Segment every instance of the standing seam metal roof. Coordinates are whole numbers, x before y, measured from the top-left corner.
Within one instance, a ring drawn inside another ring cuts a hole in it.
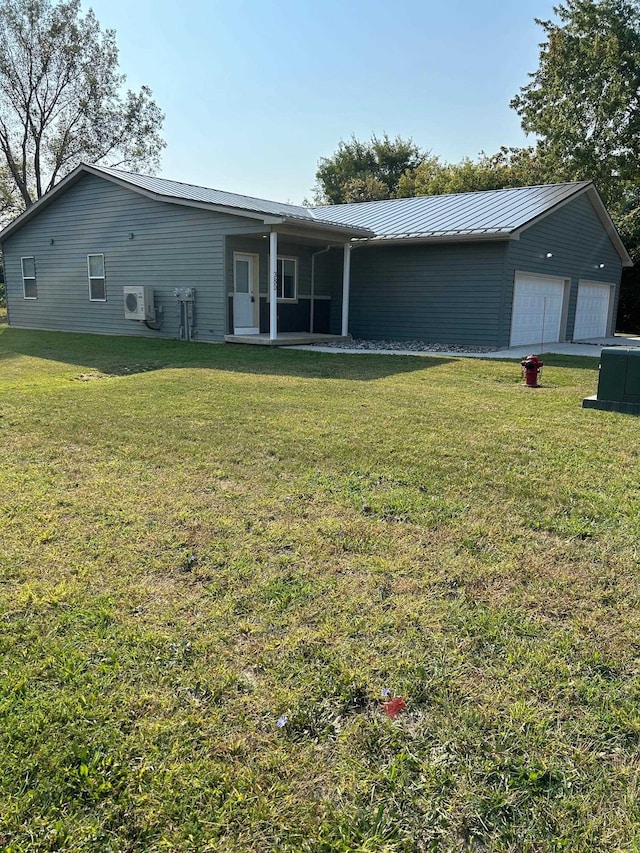
[[[333,228],[343,231],[343,237],[354,238],[361,242],[410,239],[414,240],[506,237],[588,188],[595,190],[589,181],[434,196],[428,196],[308,208],[189,184],[161,178],[131,173],[114,168],[81,164],[46,195],[0,232],[0,239],[4,239],[32,217],[85,171],[104,176],[171,202],[196,203],[263,217],[276,217],[310,226]],[[601,201],[597,210],[625,265],[630,265],[631,261]]]
[[[183,199],[268,215],[279,216],[323,224],[370,229],[378,239],[405,236],[507,235],[587,186],[591,182],[577,182],[455,194],[366,202],[309,208],[201,187],[161,178],[130,173],[108,167],[93,167],[120,180],[167,198]]]
[[[319,219],[328,218],[336,222],[370,228],[379,239],[384,237],[453,235],[509,234],[590,185],[588,181],[437,196],[428,196],[313,208],[314,215]]]
[[[112,168],[99,166],[92,168],[158,195],[173,198],[199,202],[269,215],[291,217],[312,221],[316,218],[308,207],[272,201],[189,184],[162,178],[135,174]],[[330,222],[330,216],[325,221]]]

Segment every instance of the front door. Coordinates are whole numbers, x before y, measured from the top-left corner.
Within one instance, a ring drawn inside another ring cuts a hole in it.
[[[258,255],[234,253],[234,291],[233,304],[234,334],[259,334],[259,303],[258,280]]]

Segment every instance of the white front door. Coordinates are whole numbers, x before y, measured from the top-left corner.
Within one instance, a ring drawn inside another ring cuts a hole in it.
[[[583,340],[589,338],[601,338],[606,336],[608,330],[611,286],[606,284],[579,282],[578,290],[573,340]]]
[[[545,343],[554,343],[560,341],[560,336],[564,302],[565,284],[562,279],[522,274],[516,274],[514,286],[510,346],[534,344],[541,346]]]
[[[234,293],[233,302],[234,334],[259,334],[259,302],[258,279],[258,255],[234,253]]]

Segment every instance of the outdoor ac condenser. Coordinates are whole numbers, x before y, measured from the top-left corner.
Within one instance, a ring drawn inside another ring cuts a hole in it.
[[[153,292],[152,287],[139,285],[137,286],[124,286],[124,303],[125,319],[154,322],[156,317]]]

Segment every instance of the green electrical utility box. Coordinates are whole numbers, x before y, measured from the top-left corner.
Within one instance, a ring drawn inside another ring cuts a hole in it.
[[[583,407],[615,411],[632,414],[640,414],[640,348],[614,347],[602,348],[597,395],[583,400]]]

